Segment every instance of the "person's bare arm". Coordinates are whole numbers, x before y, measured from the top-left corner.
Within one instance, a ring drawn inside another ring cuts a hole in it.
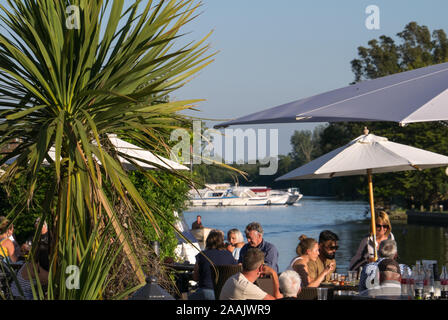
[[[2,245],[8,250],[9,257],[12,262],[14,263],[18,261],[18,253],[12,241],[8,239],[4,241]]]
[[[309,281],[308,287],[318,287],[325,278],[327,274],[328,274],[334,271],[335,269],[335,264],[333,261],[331,264],[325,267],[324,271],[320,274],[319,274],[317,278],[313,280],[311,279],[310,278],[308,279],[313,281]]]
[[[273,286],[274,296],[272,296],[268,294],[264,299],[265,300],[271,300],[283,298],[283,294],[280,293],[280,290],[278,276],[275,270],[270,267],[266,265],[264,265],[263,268],[263,274],[268,275],[270,275],[273,282]]]

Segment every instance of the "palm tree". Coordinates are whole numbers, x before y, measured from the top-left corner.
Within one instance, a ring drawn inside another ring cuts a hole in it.
[[[116,134],[125,139],[131,139],[144,148],[170,154],[166,138],[170,129],[185,126],[187,119],[179,112],[192,107],[201,100],[179,101],[167,101],[167,95],[184,85],[192,76],[211,62],[212,54],[207,54],[209,47],[204,43],[208,35],[201,40],[176,48],[175,40],[180,37],[180,29],[193,18],[200,4],[192,0],[161,0],[157,2],[136,0],[125,9],[125,0],[8,0],[8,6],[0,6],[3,31],[0,36],[0,148],[13,142],[17,145],[14,151],[4,156],[0,164],[13,161],[1,178],[1,182],[11,183],[19,176],[26,177],[27,191],[9,215],[13,218],[25,213],[41,183],[37,178],[45,163],[49,163],[52,172],[44,200],[40,205],[42,209],[41,225],[44,220],[50,221],[50,268],[47,299],[98,299],[103,297],[104,288],[113,276],[111,268],[120,253],[124,252],[141,284],[145,279],[130,234],[126,232],[121,219],[121,214],[141,215],[158,230],[154,215],[158,213],[144,201],[117,159],[117,152],[108,139],[108,134]],[[55,151],[54,161],[48,156],[51,146]],[[35,296],[44,297],[39,284]]]

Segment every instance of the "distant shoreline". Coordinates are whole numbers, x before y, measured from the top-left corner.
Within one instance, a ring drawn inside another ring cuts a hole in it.
[[[304,195],[302,199],[309,199],[318,200],[322,199],[322,200],[326,199],[333,200],[338,200],[338,197],[336,196],[308,196]]]

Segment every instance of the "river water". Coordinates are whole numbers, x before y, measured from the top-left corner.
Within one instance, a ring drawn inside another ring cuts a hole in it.
[[[245,226],[251,222],[256,221],[260,223],[264,230],[264,239],[274,244],[279,252],[279,271],[284,271],[294,256],[299,236],[303,234],[317,240],[320,232],[327,229],[336,233],[339,238],[339,249],[336,254],[337,268],[338,273],[346,272],[351,258],[356,252],[362,238],[369,233],[370,221],[370,213],[367,202],[357,201],[340,201],[336,200],[310,197],[304,197],[295,206],[264,206],[242,207],[193,207],[184,212],[185,220],[190,227],[197,215],[202,215],[202,222],[205,227],[220,229],[226,234],[229,229],[237,228],[244,233]],[[415,225],[392,221],[392,231],[398,244],[399,262],[412,265],[419,259],[438,260],[440,266],[448,263],[448,228],[444,227]]]

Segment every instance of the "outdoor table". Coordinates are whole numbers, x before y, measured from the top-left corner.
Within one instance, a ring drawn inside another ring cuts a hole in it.
[[[179,291],[180,295],[176,294],[174,295],[176,299],[183,299],[183,295],[187,295],[191,288],[190,282],[193,278],[194,264],[184,263],[171,262],[167,262],[162,264],[167,270],[168,272],[172,272],[174,276],[176,285]]]
[[[353,291],[359,292],[358,291],[358,285],[340,285],[325,283],[321,283],[320,287],[324,288],[328,288],[332,290]]]
[[[328,283],[323,283],[319,286],[323,288],[328,288],[328,292],[327,299],[330,300],[351,300],[357,297],[358,295],[358,286],[356,285],[343,285]]]
[[[354,298],[354,299],[359,300],[407,300],[416,300],[412,297],[408,296],[397,295],[393,296],[384,296],[386,295],[378,296],[359,296],[359,295]]]
[[[194,269],[194,264],[181,263],[177,263],[176,262],[172,263],[164,263],[163,265],[168,268],[177,271],[193,271]]]

